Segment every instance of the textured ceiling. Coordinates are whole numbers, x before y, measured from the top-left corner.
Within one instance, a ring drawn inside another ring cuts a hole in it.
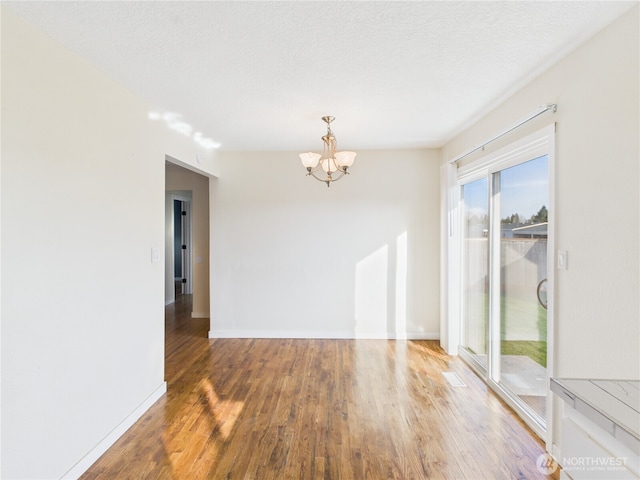
[[[1,2],[4,6],[87,60],[149,103],[155,112],[175,114],[172,121],[181,120],[219,144],[220,150],[319,150],[325,126],[320,117],[327,114],[337,117],[332,127],[342,149],[438,147],[590,37],[633,6],[637,1],[430,2],[204,2],[101,2]]]

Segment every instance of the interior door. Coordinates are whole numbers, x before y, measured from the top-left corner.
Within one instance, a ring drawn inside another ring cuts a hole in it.
[[[192,243],[191,234],[192,230],[191,217],[191,201],[181,201],[181,246],[182,268],[182,276],[183,294],[192,294]]]

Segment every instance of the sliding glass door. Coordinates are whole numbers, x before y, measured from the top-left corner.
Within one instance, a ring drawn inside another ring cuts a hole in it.
[[[492,370],[493,379],[513,394],[536,415],[541,419],[545,418],[546,389],[547,321],[546,305],[538,298],[547,278],[548,198],[548,179],[547,156],[543,156],[524,163],[493,173],[493,210],[495,214],[495,262],[500,267],[495,272],[495,312],[495,329],[499,328],[499,353],[498,367]]]
[[[489,384],[517,409],[533,429],[543,434],[547,421],[548,364],[547,353],[551,329],[548,323],[552,310],[548,304],[547,291],[551,292],[553,271],[548,268],[551,249],[549,221],[552,208],[550,173],[553,157],[553,130],[547,129],[536,137],[524,139],[521,143],[473,163],[458,168],[459,203],[461,223],[459,248],[461,261],[460,278],[461,322],[460,353]]]
[[[463,318],[462,339],[463,345],[474,358],[483,368],[487,369],[489,304],[489,282],[488,271],[489,245],[489,205],[488,182],[486,177],[461,186],[463,226],[462,252],[463,258],[462,264],[463,268],[462,276],[463,288]]]

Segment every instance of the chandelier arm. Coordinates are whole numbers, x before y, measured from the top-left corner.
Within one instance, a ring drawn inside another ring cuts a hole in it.
[[[339,174],[337,176],[333,175],[331,177],[327,176],[324,178],[318,177],[314,171],[310,172],[306,175],[311,176],[317,180],[326,183],[328,180],[331,184],[332,183],[340,179],[345,176],[348,172],[340,170],[336,172]],[[335,171],[334,174],[336,173]]]
[[[309,170],[309,175],[313,175],[314,174],[322,169],[322,167],[321,163],[318,163],[318,165]]]
[[[339,180],[345,176],[349,172],[341,170],[337,170],[338,174],[337,176],[328,176],[328,175],[324,178],[318,177],[315,173],[314,171],[310,171],[307,175],[312,177],[317,180],[324,183],[329,187],[331,183],[333,183]]]
[[[337,172],[339,172],[338,176],[334,177],[332,177],[332,182],[338,181],[339,180],[345,176],[345,174],[347,173],[340,170]]]
[[[311,171],[313,172],[308,173],[308,175],[313,177],[314,178],[319,181],[324,182],[326,183],[326,179],[321,178],[316,175],[315,172]]]

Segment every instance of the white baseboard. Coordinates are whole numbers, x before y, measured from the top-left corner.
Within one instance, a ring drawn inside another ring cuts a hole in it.
[[[407,338],[413,340],[440,340],[440,334],[436,332],[437,333],[417,332],[410,332],[412,333],[407,333]]]
[[[318,339],[380,339],[439,340],[439,333],[410,332],[400,335],[384,332],[379,333],[346,331],[328,332],[290,331],[245,330],[209,330],[209,338],[274,338],[272,339],[283,338]]]
[[[192,312],[191,314],[191,318],[209,318],[210,316],[210,315],[207,311],[206,313],[200,312]]]
[[[166,393],[167,387],[166,381],[157,389],[141,404],[88,453],[60,478],[66,480],[71,479],[76,480],[90,468],[119,438],[158,400]]]

